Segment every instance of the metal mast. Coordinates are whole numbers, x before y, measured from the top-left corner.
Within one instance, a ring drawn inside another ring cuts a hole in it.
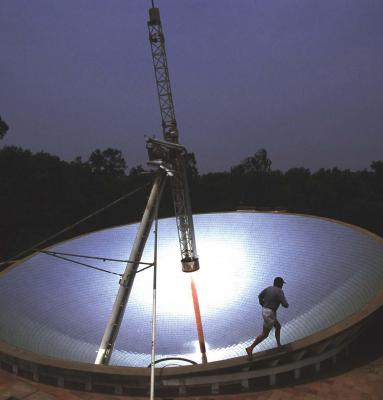
[[[147,145],[150,161],[158,164],[159,168],[139,229],[137,233],[125,271],[120,281],[120,287],[96,357],[95,364],[108,364],[110,360],[118,333],[144,248],[166,180],[166,176],[172,176],[172,189],[181,253],[182,268],[184,272],[192,272],[199,269],[190,201],[190,196],[187,181],[185,161],[186,149],[178,143],[178,133],[173,104],[161,23],[158,9],[153,6],[149,11],[149,19],[148,26],[161,113],[164,141],[148,138]],[[196,315],[197,325],[201,327],[198,331],[203,363],[207,361],[202,329],[202,321],[199,313],[198,298],[194,289],[193,296],[194,306],[198,311]]]
[[[174,175],[171,181],[174,206],[180,244],[182,268],[184,272],[192,272],[199,269],[198,257],[196,251],[196,247],[194,230],[190,200],[190,195],[187,181],[185,157],[187,153],[183,147],[181,151],[170,144],[178,144],[178,131],[168,69],[166,53],[164,44],[165,40],[161,24],[159,8],[155,8],[152,0],[152,8],[149,9],[149,18],[148,25],[150,42],[158,96],[162,121],[163,135],[165,142],[162,142],[151,139],[148,140],[149,158],[152,153],[152,159],[159,158],[163,161],[169,163],[174,171]]]
[[[120,286],[113,306],[110,318],[107,325],[96,357],[95,364],[108,364],[110,360],[115,342],[117,337],[126,307],[141,258],[157,210],[159,201],[166,182],[167,173],[159,168],[138,230],[135,238],[128,262],[123,275],[119,283]]]

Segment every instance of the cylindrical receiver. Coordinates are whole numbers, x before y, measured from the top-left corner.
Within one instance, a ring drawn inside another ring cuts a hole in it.
[[[198,258],[191,259],[189,258],[190,259],[185,259],[181,260],[182,267],[182,271],[185,272],[189,273],[190,272],[194,272],[198,270],[199,270],[200,266],[199,267],[199,262]]]

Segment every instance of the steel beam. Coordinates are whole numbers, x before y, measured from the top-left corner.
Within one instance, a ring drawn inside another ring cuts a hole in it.
[[[141,258],[155,215],[157,205],[160,200],[166,180],[166,171],[159,170],[156,177],[137,233],[135,239],[124,273],[120,281],[120,285],[111,314],[111,316],[107,325],[96,357],[95,364],[109,364],[109,362],[118,333],[133,284],[134,280]]]

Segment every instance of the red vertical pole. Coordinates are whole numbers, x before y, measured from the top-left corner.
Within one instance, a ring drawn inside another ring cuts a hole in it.
[[[204,336],[201,315],[200,310],[197,290],[195,282],[192,275],[191,276],[191,286],[193,302],[196,323],[199,343],[201,353],[202,357],[202,363],[207,363],[206,349]]]

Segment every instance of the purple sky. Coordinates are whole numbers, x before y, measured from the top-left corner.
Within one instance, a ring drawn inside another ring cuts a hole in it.
[[[360,169],[369,167],[371,160],[383,160],[383,1],[376,0],[156,0],[161,12],[181,143],[196,154],[200,172],[224,171],[263,147],[268,150],[274,168],[307,167],[314,171],[321,167]],[[36,151],[43,150],[69,160],[81,154],[85,161],[94,149],[112,147],[122,150],[129,167],[147,163],[144,135],[161,137],[160,118],[146,24],[150,0],[0,0],[0,114],[11,128],[1,145],[16,145]]]

